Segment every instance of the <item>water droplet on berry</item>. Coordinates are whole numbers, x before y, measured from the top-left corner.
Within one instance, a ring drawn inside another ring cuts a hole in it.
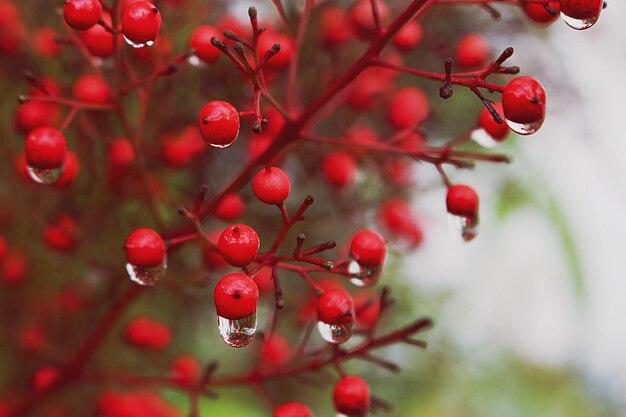
[[[330,343],[336,344],[340,344],[345,342],[351,338],[352,334],[352,323],[344,324],[329,324],[318,320],[318,330],[322,338],[326,341]]]
[[[505,119],[509,127],[516,133],[523,135],[530,135],[534,133],[539,130],[545,120],[542,119],[533,123],[524,124],[518,123]]]
[[[362,265],[355,259],[351,258],[348,263],[347,269],[351,276],[350,282],[355,285],[361,287],[366,287],[374,285],[378,282],[383,270],[382,266],[371,267],[367,267]]]
[[[63,166],[58,168],[50,169],[42,169],[28,166],[28,172],[31,178],[36,182],[42,184],[51,184],[57,181],[61,176],[63,172]]]
[[[129,276],[132,281],[140,285],[147,286],[151,286],[155,285],[164,274],[167,268],[167,259],[164,259],[162,263],[156,267],[146,268],[142,268],[137,266],[130,263],[126,263],[126,268]]]
[[[189,64],[195,67],[202,68],[206,68],[209,66],[208,65],[204,60],[200,59],[197,55],[193,54],[189,56],[187,60]]]
[[[471,137],[476,143],[485,148],[493,148],[499,145],[501,142],[497,141],[483,129],[481,128],[475,130],[471,133]]]
[[[240,348],[249,344],[254,338],[257,326],[257,316],[255,312],[251,315],[241,319],[233,320],[218,316],[218,327],[220,335],[226,344],[236,348]]]
[[[142,48],[147,46],[149,47],[153,45],[154,45],[154,41],[148,41],[144,43],[136,43],[132,41],[125,36],[123,36],[124,40],[126,43],[134,48]]]
[[[453,237],[457,238],[462,241],[471,241],[479,234],[479,220],[478,216],[464,216],[449,214],[448,216],[450,231]]]
[[[598,20],[598,16],[593,17],[584,19],[579,19],[568,16],[561,12],[561,16],[565,23],[572,28],[578,30],[583,30],[591,28]]]

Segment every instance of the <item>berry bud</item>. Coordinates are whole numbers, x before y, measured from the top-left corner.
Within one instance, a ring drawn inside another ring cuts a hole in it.
[[[126,240],[125,249],[127,262],[139,268],[152,268],[161,265],[165,259],[166,255],[166,246],[161,236],[153,230],[148,228],[138,228],[131,233]]]
[[[256,175],[253,180],[253,190],[256,197],[262,202],[268,204],[277,205],[283,203],[289,195],[291,188],[290,180],[287,174],[279,168],[275,167],[267,166]]]
[[[226,261],[232,265],[238,267],[246,266],[252,262],[256,256],[260,245],[260,240],[258,235],[254,229],[244,224],[237,224],[229,227],[224,230],[219,238],[218,245],[219,250]]]
[[[334,400],[336,411],[349,417],[362,417],[366,415],[369,410],[370,404],[370,392],[369,387],[365,381],[359,377],[355,376],[346,376],[335,386],[334,393]]]
[[[223,101],[215,100],[207,103],[202,109],[199,116],[199,125],[202,136],[206,143],[210,146],[218,148],[223,148],[229,146],[236,140],[239,133],[240,125],[239,113],[230,103]]]
[[[459,216],[476,216],[479,209],[479,197],[474,189],[466,185],[457,184],[449,187],[448,190],[446,200],[447,211],[451,214]]]
[[[73,29],[82,31],[90,28],[98,23],[102,10],[102,6],[99,0],[68,0],[64,2],[63,14],[65,22]]]
[[[276,408],[273,413],[272,417],[314,417],[310,409],[304,405],[300,403],[294,402],[289,402],[281,405]]]
[[[214,293],[214,301],[218,316],[222,317],[229,320],[239,320],[250,316],[256,312],[259,295],[258,289],[255,283],[248,275],[241,273],[233,273],[225,276],[218,281]]]

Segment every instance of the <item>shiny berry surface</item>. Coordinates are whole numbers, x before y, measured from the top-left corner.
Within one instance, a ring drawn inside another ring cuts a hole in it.
[[[66,0],[63,9],[63,14],[65,22],[72,28],[76,30],[85,30],[97,24],[103,9],[100,0]]]
[[[523,76],[525,77],[518,77],[512,80],[505,86],[502,98],[502,104],[505,116],[509,120],[516,123],[525,124],[538,122],[543,120],[545,116],[546,94],[542,85],[534,78]]]
[[[386,253],[386,243],[383,237],[378,233],[372,230],[365,229],[357,232],[353,235],[350,244],[350,254],[361,266],[368,267],[374,267],[382,265],[384,261]]]
[[[353,323],[355,316],[355,312],[354,301],[348,292],[339,289],[325,291],[318,299],[317,306],[317,312],[318,320],[324,323],[334,325],[343,325]]]
[[[94,75],[85,75],[77,80],[73,89],[74,96],[81,101],[92,104],[106,104],[111,98],[111,92],[106,82],[101,78]]]
[[[240,119],[238,111],[230,103],[223,101],[216,100],[208,102],[201,110],[199,117],[199,127],[203,138],[208,145],[220,148],[231,145],[238,137],[240,126]]]
[[[250,316],[256,312],[259,296],[259,292],[255,283],[248,275],[241,273],[232,273],[221,278],[216,285],[214,293],[214,302],[218,316],[231,320],[238,320]]]
[[[276,205],[280,204],[286,200],[291,190],[291,183],[287,174],[280,168],[268,166],[262,169],[253,179],[253,190],[256,197],[263,203]]]
[[[333,394],[335,407],[338,412],[350,417],[362,417],[366,415],[370,406],[370,390],[368,385],[362,378],[355,376],[346,376],[335,386]]]
[[[133,231],[128,237],[124,246],[127,262],[139,268],[149,268],[161,265],[166,257],[166,248],[165,243],[161,236],[153,230],[148,228],[140,228]]]
[[[479,196],[473,188],[469,186],[461,184],[456,184],[449,187],[447,192],[446,201],[447,211],[452,214],[462,216],[474,216],[478,213],[479,207]]]
[[[49,127],[41,127],[32,131],[26,138],[25,149],[26,158],[29,166],[40,169],[55,169],[63,166],[66,157],[67,149],[67,145],[65,137],[59,130]]]
[[[242,267],[251,263],[256,256],[260,245],[260,240],[256,231],[252,228],[244,224],[235,224],[225,229],[220,236],[218,243],[218,249],[226,261],[232,265],[238,267]]]
[[[162,19],[160,11],[152,4],[144,1],[140,1],[129,5],[125,8],[122,17],[122,31],[125,37],[135,44],[143,44],[154,41],[158,35],[160,31]]]
[[[478,34],[469,34],[462,38],[458,43],[456,55],[456,63],[460,66],[472,68],[479,67],[487,65],[491,54],[491,49],[485,38]]]

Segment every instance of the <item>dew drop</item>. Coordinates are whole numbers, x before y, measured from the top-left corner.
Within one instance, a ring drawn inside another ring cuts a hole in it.
[[[330,343],[336,344],[340,344],[345,342],[351,338],[352,334],[352,322],[344,325],[338,325],[328,324],[318,320],[318,330],[322,338],[326,341]]]
[[[257,317],[256,312],[249,316],[238,320],[233,320],[218,316],[218,327],[220,335],[227,345],[237,348],[241,348],[251,343],[255,336],[257,325]]]
[[[496,140],[483,129],[479,128],[474,130],[471,134],[471,137],[476,143],[485,148],[493,148],[501,144],[502,142]]]
[[[448,218],[451,235],[461,241],[471,241],[479,234],[479,220],[478,216],[462,216],[450,214]]]
[[[61,176],[63,172],[63,166],[53,169],[41,169],[28,166],[28,172],[31,178],[36,182],[42,184],[51,184],[57,181]]]
[[[140,285],[145,286],[154,286],[164,274],[167,268],[167,259],[164,259],[161,265],[155,267],[149,268],[141,268],[130,263],[126,263],[126,268],[129,276],[132,281]]]
[[[543,119],[533,123],[525,124],[516,123],[509,120],[505,119],[509,127],[516,133],[523,135],[530,135],[534,133],[539,130],[542,125],[544,121]]]
[[[376,284],[381,276],[383,270],[382,266],[372,267],[366,267],[362,265],[356,260],[353,258],[351,258],[348,263],[347,269],[351,276],[350,282],[355,285],[361,287],[368,287]]]
[[[579,19],[568,16],[561,12],[561,16],[565,23],[572,28],[578,30],[585,30],[591,28],[598,20],[599,16],[595,16],[590,18],[583,19]]]
[[[191,65],[195,67],[202,68],[207,68],[208,66],[205,61],[204,61],[194,54],[193,54],[188,57],[187,62]]]
[[[125,36],[123,36],[124,40],[126,43],[134,48],[142,48],[147,46],[149,47],[153,45],[154,43],[154,41],[148,41],[145,43],[136,43],[132,41]]]

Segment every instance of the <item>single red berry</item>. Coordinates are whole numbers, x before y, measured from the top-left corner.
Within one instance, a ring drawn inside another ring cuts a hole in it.
[[[276,408],[273,413],[272,417],[314,417],[312,411],[306,406],[300,403],[296,402],[289,402],[281,405]]]
[[[29,166],[38,169],[54,169],[62,167],[66,159],[67,147],[65,136],[59,130],[49,127],[41,127],[32,131],[26,138],[25,149],[26,158]]]
[[[327,290],[318,298],[317,305],[317,312],[318,320],[324,323],[332,325],[344,325],[353,323],[355,318],[355,308],[353,299],[348,292],[340,289],[336,289],[334,290]]]
[[[576,20],[584,21],[588,21],[593,24],[598,19],[603,7],[604,0],[560,0],[560,11],[566,16]]]
[[[546,94],[542,85],[534,78],[525,76],[515,78],[508,83],[505,87],[502,96],[502,104],[505,117],[511,122],[522,125],[526,125],[541,124],[545,118]]]
[[[114,38],[113,34],[109,32],[101,25],[96,25],[88,29],[79,33],[79,37],[84,42],[85,46],[93,56],[101,58],[106,58],[113,55],[115,47]],[[109,25],[111,25],[111,19],[109,15],[103,14],[102,19]]]
[[[165,259],[166,255],[166,248],[165,243],[161,236],[153,230],[148,228],[137,228],[128,237],[124,247],[125,249],[127,262],[139,268],[152,268],[161,265]]]
[[[521,6],[525,14],[533,21],[542,24],[548,24],[553,22],[559,18],[560,14],[560,6],[559,1],[550,1],[547,3],[537,3],[526,0],[520,0]],[[545,6],[549,6],[549,9]]]
[[[485,39],[480,34],[468,34],[459,41],[456,53],[456,62],[459,66],[471,68],[480,67],[487,64],[491,55],[491,48]]]
[[[28,267],[28,261],[26,253],[20,249],[13,249],[8,251],[1,265],[2,276],[5,283],[10,284],[16,284],[22,281],[26,275]]]
[[[232,221],[236,219],[242,215],[245,209],[245,205],[243,201],[239,195],[235,193],[231,193],[224,196],[218,203],[213,210],[214,216],[219,219],[225,221]]]
[[[446,200],[447,211],[453,215],[464,216],[473,216],[477,215],[479,208],[479,197],[475,190],[467,185],[455,184],[448,188]]]
[[[421,226],[413,213],[409,203],[403,200],[397,199],[390,199],[382,205],[380,215],[381,221],[386,227],[395,237],[406,241],[413,247],[419,246],[423,239],[423,234]]]
[[[126,338],[129,343],[137,347],[154,350],[162,350],[168,346],[171,340],[171,328],[165,323],[161,322],[142,316],[140,316],[133,319],[126,327]]]
[[[170,369],[173,375],[173,379],[180,385],[187,386],[191,386],[199,382],[203,372],[202,365],[198,359],[198,358],[190,354],[182,354],[173,359]]]
[[[75,82],[73,90],[74,96],[81,101],[92,104],[106,104],[111,98],[111,91],[107,83],[100,77],[93,75],[84,75]]]
[[[33,34],[32,43],[34,48],[39,55],[46,58],[53,58],[57,56],[61,50],[61,44],[55,41],[59,35],[54,29],[48,28],[37,29]]]
[[[263,203],[274,205],[282,204],[287,198],[291,190],[291,183],[289,177],[284,171],[277,167],[267,166],[260,171],[253,179],[253,190],[256,197]]]
[[[184,129],[178,137],[171,135],[163,135],[161,145],[161,155],[165,164],[171,167],[179,167],[187,165],[195,158],[203,154],[206,149],[206,146],[196,126],[194,125]]]
[[[509,126],[505,123],[497,123],[490,112],[487,108],[483,108],[479,117],[479,126],[484,130],[495,140],[499,142],[507,138],[510,132]],[[501,103],[494,103],[493,106],[500,115],[504,116],[504,111],[503,107]]]
[[[72,28],[76,30],[85,30],[90,28],[98,23],[101,14],[103,10],[100,0],[65,0],[63,12],[65,22]]]
[[[261,356],[262,364],[268,366],[281,366],[288,362],[294,353],[292,348],[287,339],[278,334],[273,334],[265,339],[261,351]]]
[[[220,50],[212,45],[211,39],[214,37],[220,38],[223,34],[216,27],[209,25],[200,25],[192,32],[190,40],[190,47],[195,51],[195,55],[202,60],[208,63],[215,63],[221,54]]]
[[[413,87],[405,87],[395,92],[392,96],[390,100],[387,114],[389,122],[397,129],[408,129],[416,126],[427,118],[430,111],[430,105],[427,97],[420,89]]]
[[[378,294],[372,291],[361,291],[355,297],[355,304],[356,320],[358,325],[363,328],[368,329],[372,327],[377,322],[380,315],[381,307],[380,299]]]
[[[260,245],[260,240],[256,231],[252,228],[244,224],[235,224],[225,229],[220,236],[218,243],[218,248],[225,260],[233,266],[240,267],[246,266],[252,262],[256,256]]]
[[[208,145],[219,148],[227,147],[233,143],[238,137],[240,126],[240,119],[239,114],[235,107],[229,103],[224,101],[215,100],[209,102],[201,109],[199,117],[199,127],[203,138]]]
[[[272,48],[274,44],[280,45],[280,50],[268,60],[264,67],[271,70],[279,70],[287,66],[293,57],[294,51],[292,40],[289,36],[284,35],[271,29],[267,29],[259,39],[259,53],[263,54]]]
[[[378,233],[371,230],[365,229],[357,232],[353,235],[350,244],[350,254],[362,267],[377,267],[382,265],[384,261],[386,253],[386,243],[383,237]]]
[[[38,369],[33,376],[31,382],[32,386],[35,391],[40,391],[44,390],[48,388],[53,384],[54,384],[58,377],[58,371],[55,367],[51,366],[45,366]]]
[[[75,219],[68,215],[62,215],[57,218],[55,222],[45,227],[43,231],[43,238],[45,242],[50,248],[63,252],[68,252],[73,250],[76,246],[78,242],[79,227]]]
[[[325,177],[331,184],[341,188],[352,184],[355,179],[357,171],[357,165],[351,153],[340,151],[336,151],[326,155],[322,163],[322,170]]]
[[[347,42],[352,38],[352,33],[350,29],[346,24],[347,15],[345,10],[343,8],[335,6],[328,6],[321,12],[320,21],[320,35],[325,45],[329,47],[333,47],[338,46]]]
[[[274,287],[272,267],[266,266],[255,273],[252,278],[256,283],[260,293],[263,294],[274,293]]]
[[[413,186],[415,182],[414,173],[414,162],[405,158],[388,158],[383,167],[386,178],[392,183],[401,187],[408,187]]]
[[[0,53],[14,54],[20,51],[23,46],[23,41],[26,31],[20,12],[17,6],[18,3],[13,1],[0,1]]]
[[[362,417],[366,415],[369,410],[370,404],[370,392],[368,384],[362,379],[356,376],[346,376],[335,386],[334,393],[334,401],[336,410],[348,417]]]
[[[128,167],[134,163],[136,157],[134,149],[130,141],[126,139],[121,138],[113,141],[109,144],[107,155],[108,163],[116,169]]]
[[[398,48],[404,51],[408,51],[413,49],[417,47],[420,43],[423,36],[423,32],[421,27],[417,21],[411,21],[404,26],[398,33],[393,40],[394,45]]]
[[[19,132],[26,135],[38,127],[51,126],[58,124],[61,117],[61,113],[59,108],[56,104],[35,101],[31,101],[19,105],[16,110],[15,119],[15,125]]]
[[[231,320],[239,320],[250,316],[256,312],[259,296],[259,292],[257,287],[253,280],[247,275],[242,273],[231,273],[221,278],[217,284],[214,293],[214,301],[218,316]]]
[[[372,5],[370,0],[358,0],[350,9],[348,13],[349,22],[356,36],[361,39],[365,40],[371,38],[376,34],[377,30],[372,10]],[[376,3],[381,21],[384,23],[389,19],[390,13],[386,3],[381,0],[376,0]]]
[[[162,19],[160,11],[150,2],[140,1],[129,5],[124,10],[122,17],[122,31],[126,39],[136,45],[142,45],[154,41],[158,35],[160,31]]]

